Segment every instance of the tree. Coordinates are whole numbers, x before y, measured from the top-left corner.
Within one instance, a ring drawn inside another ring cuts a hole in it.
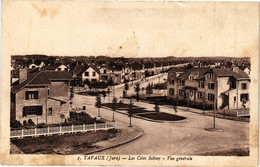
[[[97,95],[96,97],[96,101],[95,105],[98,109],[98,117],[100,117],[100,109],[102,105],[101,103],[101,99],[100,95]]]
[[[146,93],[150,98],[151,96],[151,95],[153,92],[153,88],[151,84],[149,83],[146,88]]]
[[[110,95],[109,97],[110,93],[110,89],[108,87],[107,89],[108,99],[108,103],[110,103]]]
[[[136,94],[137,106],[138,106],[139,97],[140,87],[140,83],[137,82],[136,85],[135,90]]]
[[[127,91],[123,90],[123,102],[124,104],[124,99],[126,96],[126,92]]]
[[[129,86],[128,82],[125,82],[124,87],[125,92],[126,91],[125,95],[127,96],[127,91],[129,90]]]
[[[73,87],[74,89],[73,85],[70,90],[70,100],[72,100],[74,96],[74,91]]]
[[[118,100],[115,96],[112,101],[112,105],[113,115],[112,121],[115,122],[114,117],[114,112],[116,111],[117,107],[117,100]]]
[[[187,104],[187,110],[188,110],[190,98],[190,91],[188,90],[186,90],[185,95],[185,100]]]
[[[130,119],[130,123],[129,127],[132,127],[131,123],[131,119],[133,114],[133,103],[131,99],[129,106],[128,113]]]
[[[204,114],[207,101],[206,95],[205,91],[202,96],[202,100],[203,108],[203,114]]]
[[[155,103],[155,107],[154,108],[156,112],[159,112],[159,106],[157,100]]]
[[[175,116],[177,113],[177,104],[175,100],[173,103],[173,108],[175,112]]]
[[[103,99],[103,103],[105,103],[105,97],[107,96],[105,91],[102,92]]]

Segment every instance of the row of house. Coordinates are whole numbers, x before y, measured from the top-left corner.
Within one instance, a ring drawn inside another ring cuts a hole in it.
[[[168,73],[168,85],[167,83],[168,96],[166,96],[170,99],[181,100],[187,100],[200,103],[205,103],[210,104],[218,109],[234,109],[249,108],[250,104],[249,94],[250,82],[250,76],[249,78],[250,71],[244,71],[237,67],[233,67],[231,68],[194,68],[190,69],[178,68],[172,68]]]
[[[146,76],[149,76],[161,73],[163,71],[167,71],[173,65],[168,63],[160,63],[156,62],[154,63],[150,62],[142,63],[137,62],[127,63],[123,63],[107,62],[102,64],[96,63],[91,63],[81,62],[77,61],[69,64],[59,63],[53,63],[46,66],[44,62],[37,61],[33,61],[33,63],[29,64],[27,68],[30,70],[38,69],[48,71],[68,71],[72,75],[73,79],[72,84],[75,85],[83,85],[90,82],[98,82],[96,81],[104,82],[108,82],[109,79],[113,80],[113,83],[118,84],[122,83],[126,80],[127,81],[131,81],[140,79]],[[18,75],[12,75],[12,83],[18,79]],[[16,69],[11,72],[15,74],[20,69]]]

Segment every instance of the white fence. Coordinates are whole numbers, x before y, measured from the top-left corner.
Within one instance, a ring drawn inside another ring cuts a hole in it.
[[[10,138],[21,138],[31,136],[37,137],[41,135],[45,135],[62,134],[68,133],[85,132],[90,131],[103,130],[114,129],[115,127],[115,122],[105,122],[107,123],[103,123],[85,124],[81,125],[63,126],[54,127],[40,128],[29,129],[15,130],[11,130],[11,134]]]
[[[250,116],[250,114],[249,110],[240,110],[242,111],[237,111],[237,117],[246,116]]]

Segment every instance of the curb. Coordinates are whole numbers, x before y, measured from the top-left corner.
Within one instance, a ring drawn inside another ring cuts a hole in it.
[[[118,147],[120,146],[128,143],[138,139],[142,137],[144,133],[142,129],[138,127],[141,131],[141,132],[142,133],[137,136],[131,139],[129,139],[125,141],[124,141],[121,143],[107,147],[91,151],[90,151],[86,153],[83,154],[86,155],[91,154],[99,152],[113,148]]]

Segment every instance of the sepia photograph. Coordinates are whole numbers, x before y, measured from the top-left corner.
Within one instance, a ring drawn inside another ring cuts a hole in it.
[[[8,165],[117,165],[196,166],[257,166],[258,150],[258,105],[259,3],[255,2],[122,2],[54,1],[12,1],[3,0],[2,5],[2,32],[1,129],[1,163]]]

